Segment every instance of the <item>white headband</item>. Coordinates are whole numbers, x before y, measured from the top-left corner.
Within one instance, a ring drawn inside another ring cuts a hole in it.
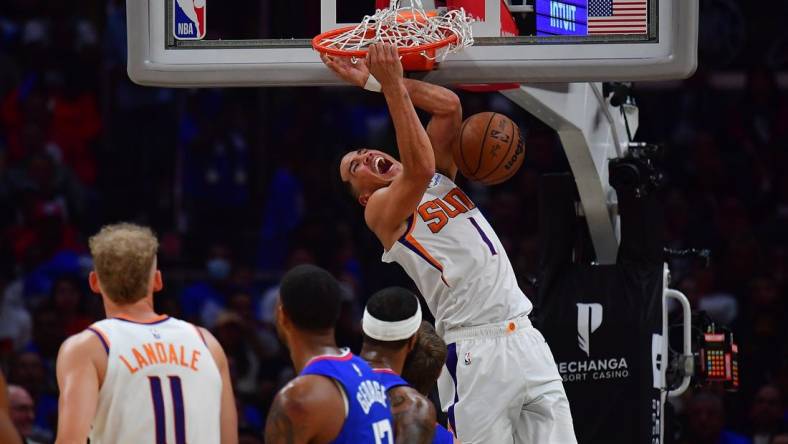
[[[388,342],[407,339],[414,335],[418,330],[421,324],[422,318],[422,314],[419,302],[417,301],[417,309],[414,315],[407,319],[399,321],[382,321],[372,316],[365,307],[362,322],[362,328],[364,333],[368,336],[376,340]]]

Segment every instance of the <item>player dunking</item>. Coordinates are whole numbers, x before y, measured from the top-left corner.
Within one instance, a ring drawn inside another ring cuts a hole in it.
[[[339,284],[327,271],[311,265],[300,265],[287,272],[281,281],[280,296],[276,311],[276,325],[280,337],[286,345],[298,376],[278,392],[268,414],[265,433],[265,444],[320,444],[324,443],[347,444],[394,444],[394,436],[390,408],[385,389],[376,375],[365,361],[336,345],[334,329],[340,313],[341,295]]]
[[[163,289],[162,276],[156,265],[157,240],[149,229],[130,224],[104,226],[89,242],[95,270],[89,276],[90,288],[101,295],[107,318],[65,341],[58,354],[56,371],[60,393],[57,444],[84,444],[89,436],[91,444],[112,443],[234,444],[238,442],[236,411],[227,361],[221,346],[209,332],[186,322],[153,312],[153,293]]]
[[[371,89],[371,75],[379,82],[393,120],[401,162],[378,150],[362,149],[345,154],[340,165],[340,175],[365,210],[364,215],[367,224],[384,246],[384,262],[398,262],[415,282],[436,319],[436,329],[448,345],[447,371],[440,376],[439,388],[442,405],[458,438],[465,443],[527,442],[532,443],[575,443],[570,409],[554,359],[541,334],[532,327],[528,317],[533,306],[518,286],[512,267],[500,242],[489,224],[473,203],[453,182],[457,169],[452,157],[452,143],[458,135],[462,118],[461,107],[457,96],[445,88],[405,78],[395,47],[382,44],[371,46],[365,64],[324,56],[326,65],[349,83]],[[418,118],[413,105],[430,113],[432,117],[425,130]]]
[[[413,444],[421,443],[450,444],[454,443],[453,436],[444,428],[436,425],[436,415],[431,402],[401,377],[405,363],[410,358],[418,339],[418,335],[422,321],[420,305],[416,296],[407,290],[397,287],[391,287],[379,291],[371,296],[366,305],[362,322],[363,340],[360,356],[370,364],[381,379],[391,400],[397,442]]]

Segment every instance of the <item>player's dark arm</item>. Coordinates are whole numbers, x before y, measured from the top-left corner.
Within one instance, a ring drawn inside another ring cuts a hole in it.
[[[20,438],[10,418],[9,411],[9,405],[7,391],[7,387],[2,373],[0,371],[0,442],[11,444],[21,444]]]
[[[394,428],[395,444],[431,444],[435,431],[436,413],[432,404],[426,398],[411,387],[402,386],[391,389],[388,393],[391,404],[391,409],[394,422]]]
[[[447,88],[417,80],[405,78],[404,83],[414,106],[431,114],[431,118],[427,126],[426,131],[434,150],[436,169],[454,181],[457,171],[453,156],[453,145],[459,134],[462,121],[462,108],[458,96]]]
[[[296,378],[285,386],[276,396],[269,411],[265,429],[265,444],[304,444],[312,442],[330,442],[338,436],[344,422],[345,406],[338,388],[330,379],[319,376],[310,375]]]
[[[431,143],[417,115],[402,77],[402,66],[395,48],[390,45],[372,45],[366,59],[371,73],[380,81],[394,126],[403,171],[389,186],[373,194],[368,202],[365,217],[368,224],[387,248],[396,238],[395,234],[400,228],[407,217],[415,211],[428,184],[435,172],[435,158]]]

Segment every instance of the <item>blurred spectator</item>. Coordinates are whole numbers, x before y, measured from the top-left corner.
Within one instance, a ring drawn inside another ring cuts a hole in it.
[[[780,339],[788,336],[788,325],[786,325],[786,301],[773,279],[769,277],[757,277],[751,281],[748,291],[747,304],[744,308],[743,318],[733,327],[739,338],[744,362],[749,370],[743,373],[743,380],[753,389],[765,383],[770,375],[774,374],[781,362],[773,356],[784,356],[788,349],[788,345],[785,341]]]
[[[263,220],[260,232],[260,243],[258,261],[261,269],[277,271],[282,270],[290,245],[290,237],[292,233],[302,220],[305,209],[304,205],[303,186],[297,177],[286,167],[280,167],[276,170],[269,186],[269,191],[264,201]]]
[[[51,130],[52,141],[60,148],[60,155],[64,164],[70,166],[83,184],[90,185],[94,184],[97,176],[94,147],[102,128],[101,118],[98,111],[98,103],[94,92],[89,90],[86,82],[90,81],[91,73],[76,54],[65,54],[62,60],[64,66],[61,71],[61,77],[56,80],[59,82],[52,95],[50,107],[52,111]],[[94,34],[94,30],[87,33]]]
[[[219,235],[243,228],[243,223],[248,217],[249,204],[250,160],[247,121],[242,99],[226,100],[224,96],[213,91],[200,91],[192,97],[191,106],[180,125],[181,131],[179,143],[184,147],[184,194],[191,206],[192,217],[189,223],[195,232]]]
[[[183,316],[188,320],[196,322],[209,328],[213,327],[219,314],[226,305],[226,299],[231,291],[231,278],[233,270],[232,254],[228,246],[222,243],[215,243],[210,249],[205,261],[205,271],[208,279],[197,281],[185,288],[180,297],[180,305]]]
[[[33,398],[35,407],[34,430],[45,441],[49,441],[54,435],[56,428],[57,404],[57,394],[54,382],[54,373],[51,369],[47,369],[38,354],[31,352],[22,352],[12,362],[8,379],[9,383],[20,386]]]
[[[32,334],[32,320],[30,315],[24,306],[21,299],[21,292],[18,287],[15,289],[13,284],[7,281],[5,277],[0,276],[0,361],[23,348],[30,341]]]
[[[65,275],[56,280],[53,286],[52,297],[52,303],[54,308],[59,315],[63,330],[62,336],[67,337],[79,333],[95,321],[86,314],[86,303],[80,282],[76,277]]]
[[[764,385],[756,393],[749,410],[749,423],[750,435],[754,444],[769,444],[775,436],[782,434],[788,433],[788,423],[786,423],[784,404],[783,399],[778,387],[771,385]]]
[[[687,421],[687,432],[682,441],[685,444],[752,444],[748,438],[725,429],[725,414],[723,402],[721,396],[709,391],[700,391],[693,394],[689,401],[686,411]]]
[[[265,345],[260,339],[254,325],[236,313],[231,311],[221,312],[218,318],[213,333],[222,346],[228,358],[233,384],[233,388],[237,399],[239,411],[239,423],[258,429],[263,429],[264,416],[257,407],[261,396],[266,397],[271,395],[268,391],[273,390],[273,386],[268,385],[261,387],[260,382],[265,363],[270,364],[271,350],[267,350]]]
[[[221,313],[218,317],[213,331],[216,337],[223,347],[233,367],[236,394],[240,397],[254,395],[257,389],[258,375],[260,367],[260,359],[262,352],[253,327],[236,313],[228,311]]]
[[[728,127],[731,134],[739,147],[751,155],[756,155],[763,147],[773,143],[783,141],[788,131],[788,106],[777,84],[777,80],[772,70],[761,64],[751,66],[747,76],[747,84],[740,101],[736,102],[731,113]]]
[[[279,285],[278,282],[262,292],[258,318],[263,322],[273,326],[275,319],[275,311],[279,296]],[[301,264],[311,264],[315,262],[315,255],[309,248],[292,248],[282,270],[286,270]]]
[[[37,358],[43,360],[49,369],[53,369],[55,364],[57,353],[61,344],[66,338],[62,319],[52,305],[44,305],[34,311],[33,322],[34,326],[33,331],[33,341],[27,346],[27,351],[34,352]]]
[[[17,385],[11,385],[7,387],[10,407],[10,417],[20,435],[24,440],[25,444],[41,444],[41,442],[35,439],[34,427],[35,413],[35,405],[33,400],[29,393],[22,387]]]

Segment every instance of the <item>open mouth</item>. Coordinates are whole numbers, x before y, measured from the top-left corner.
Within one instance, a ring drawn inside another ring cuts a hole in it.
[[[380,174],[384,174],[388,173],[393,165],[394,163],[382,157],[378,157],[374,162],[375,170]]]

